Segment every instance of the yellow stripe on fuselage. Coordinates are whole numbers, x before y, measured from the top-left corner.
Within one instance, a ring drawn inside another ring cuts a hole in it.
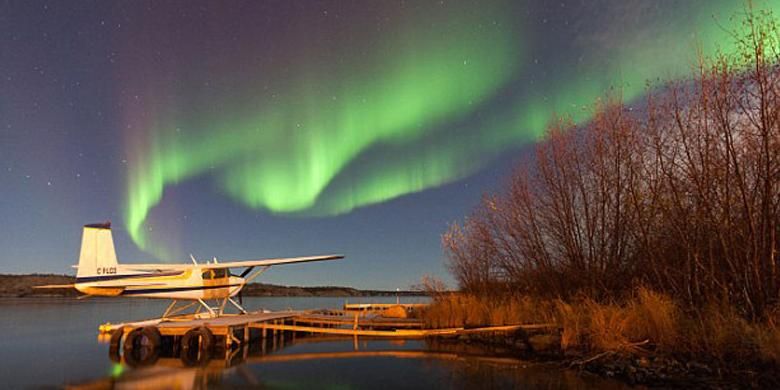
[[[123,278],[119,279],[113,280],[113,282],[121,281],[122,282],[148,282],[151,284],[156,282],[160,282],[179,281],[177,280],[185,281],[189,279],[192,275],[192,268],[184,271],[177,275],[150,276],[144,276]]]

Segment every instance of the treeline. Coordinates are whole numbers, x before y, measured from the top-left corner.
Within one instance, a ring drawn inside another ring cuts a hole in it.
[[[630,296],[640,286],[669,295],[685,307],[696,308],[715,303],[730,305],[747,318],[759,319],[777,306],[780,289],[780,103],[779,34],[771,14],[747,13],[742,31],[734,36],[738,50],[699,61],[694,79],[651,90],[641,108],[631,109],[615,95],[595,104],[593,121],[580,127],[563,118],[548,128],[547,139],[537,145],[536,158],[518,167],[505,191],[488,196],[462,224],[454,224],[442,238],[450,268],[463,292],[482,297],[529,296],[569,299],[580,295],[604,302]]]
[[[246,297],[258,296],[263,297],[356,297],[379,296],[392,297],[396,296],[407,297],[424,295],[426,291],[420,290],[394,291],[390,290],[363,290],[350,287],[338,286],[316,286],[312,287],[298,286],[287,286],[259,283],[251,283],[246,285],[242,291],[242,295]],[[75,283],[75,277],[67,275],[45,274],[0,274],[0,298],[43,297],[74,297],[82,294],[73,288],[35,289],[34,286],[53,285],[67,285]]]

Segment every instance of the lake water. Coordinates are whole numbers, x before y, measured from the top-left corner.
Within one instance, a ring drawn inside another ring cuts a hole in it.
[[[261,349],[258,342],[246,350],[236,350],[229,359],[214,359],[200,367],[188,367],[176,358],[160,358],[150,367],[134,368],[112,362],[108,355],[108,344],[99,342],[97,328],[101,324],[152,318],[160,315],[167,305],[167,301],[122,299],[0,299],[0,388],[72,388],[105,389],[143,388],[147,389],[260,388],[306,389],[311,388],[345,389],[378,388],[623,388],[619,383],[591,377],[586,378],[554,366],[501,357],[472,347],[421,340],[376,340],[345,338],[297,338],[295,342],[287,341],[284,347]],[[265,309],[274,310],[295,309],[340,308],[345,302],[345,298],[304,297],[244,298],[245,307],[250,310]],[[393,303],[395,297],[349,298],[349,303]],[[425,303],[426,298],[404,297],[402,303]]]

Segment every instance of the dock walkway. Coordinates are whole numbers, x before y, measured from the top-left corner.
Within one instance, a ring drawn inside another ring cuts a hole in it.
[[[217,347],[229,351],[236,346],[246,346],[253,340],[261,339],[263,346],[267,339],[273,345],[285,342],[285,338],[294,340],[297,335],[322,335],[382,338],[421,338],[433,336],[452,336],[482,332],[557,331],[557,324],[515,325],[469,329],[459,328],[425,329],[421,320],[405,318],[386,318],[369,314],[376,309],[363,308],[354,310],[251,312],[244,314],[229,314],[218,317],[198,317],[191,315],[116,324],[104,324],[98,329],[111,344],[110,353],[118,356],[119,347],[123,345],[125,352],[151,345],[156,348],[163,344],[173,346],[174,350],[186,350]]]

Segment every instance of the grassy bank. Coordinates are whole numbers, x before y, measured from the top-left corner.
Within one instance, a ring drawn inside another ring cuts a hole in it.
[[[640,288],[632,298],[619,303],[601,303],[586,297],[569,301],[540,299],[525,296],[491,299],[465,294],[450,294],[438,296],[421,316],[429,328],[495,326],[521,324],[553,323],[560,326],[560,347],[563,353],[592,354],[609,351],[642,353],[659,352],[700,357],[705,356],[724,361],[734,358],[754,360],[772,364],[780,364],[780,329],[777,318],[769,318],[763,321],[751,322],[746,320],[729,306],[713,304],[694,312],[685,311],[669,296]]]
[[[470,294],[438,294],[431,305],[421,315],[428,327],[471,327],[550,323],[558,324],[560,331],[545,337],[546,347],[537,356],[552,357],[589,370],[617,376],[629,376],[638,369],[646,372],[642,378],[626,377],[633,382],[650,384],[687,382],[693,378],[704,381],[725,381],[729,386],[738,384],[748,387],[780,386],[780,331],[778,314],[760,321],[748,321],[730,305],[710,304],[696,310],[686,309],[669,296],[640,287],[629,297],[619,302],[604,303],[582,296],[568,300],[537,298],[526,296],[482,297]],[[479,340],[489,344],[505,344],[512,347],[518,344],[506,335],[493,334]],[[624,372],[615,374],[617,361],[622,361]],[[662,374],[669,371],[671,365],[680,366],[671,374]],[[524,345],[518,352],[529,352]]]

